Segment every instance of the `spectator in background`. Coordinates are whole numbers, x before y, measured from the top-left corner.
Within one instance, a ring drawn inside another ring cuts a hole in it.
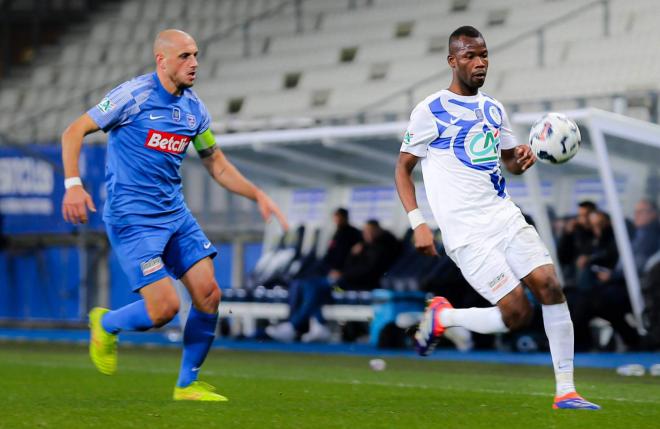
[[[621,261],[619,261],[613,270],[599,270],[595,273],[597,290],[591,299],[594,314],[608,320],[619,334],[627,345],[632,348],[637,348],[641,342],[637,333],[625,320],[625,314],[631,311],[631,308]],[[645,287],[645,294],[651,293],[653,295],[653,281],[649,281],[648,267],[646,267],[652,256],[659,250],[660,238],[660,225],[658,221],[658,211],[656,205],[651,200],[643,199],[636,204],[634,212],[634,224],[635,228],[631,245],[633,256],[638,274]],[[650,298],[653,303],[658,300]]]
[[[324,270],[342,270],[352,247],[362,240],[362,233],[356,228],[349,223],[349,213],[347,209],[343,208],[338,208],[333,215],[333,220],[336,226],[336,230],[332,237],[325,255],[322,260]]]
[[[636,205],[634,211],[634,220],[635,230],[634,237],[632,241],[632,249],[638,274],[642,272],[647,262],[652,255],[659,250],[660,240],[660,223],[658,219],[658,207],[654,202],[648,199],[642,199]]]
[[[607,270],[613,270],[618,261],[618,251],[609,215],[601,211],[594,211],[589,214],[589,222],[591,226],[592,240],[590,253],[578,255],[577,266],[580,273],[591,272],[597,272]],[[583,279],[589,277],[580,277]],[[579,284],[580,288],[583,285]]]
[[[331,270],[328,277],[344,290],[372,290],[378,287],[381,277],[394,262],[401,252],[401,243],[392,233],[382,228],[377,220],[369,220],[363,228],[362,241],[353,246],[344,266],[344,270]]]
[[[623,276],[617,248],[609,216],[602,212],[593,212],[590,216],[590,221],[594,238],[592,242],[592,250],[591,254],[579,259],[577,263],[579,271],[578,289],[570,295],[569,302],[575,310],[576,349],[589,350],[592,346],[589,323],[592,318],[599,317],[608,321],[614,330],[621,338],[628,348],[637,350],[640,346],[640,338],[636,330],[627,322],[625,317],[631,310],[630,302]],[[635,249],[640,250],[641,246],[633,246],[636,260],[642,256]],[[642,238],[645,233],[634,236]]]
[[[590,214],[598,209],[592,201],[583,201],[578,204],[578,208],[577,217],[566,219],[564,223],[564,230],[559,239],[557,249],[559,262],[563,273],[566,285],[570,287],[577,285],[578,263],[579,259],[583,265],[585,260],[584,256],[591,254],[593,242],[593,234],[589,218]]]
[[[333,214],[333,221],[336,227],[325,254],[319,263],[315,264],[310,270],[305,270],[301,277],[292,281],[289,286],[289,321],[267,327],[266,332],[269,337],[282,342],[292,342],[300,332],[304,332],[310,319],[324,322],[321,310],[323,303],[329,299],[330,289],[325,280],[330,271],[342,270],[352,248],[362,240],[362,232],[350,224],[348,209],[340,207]]]

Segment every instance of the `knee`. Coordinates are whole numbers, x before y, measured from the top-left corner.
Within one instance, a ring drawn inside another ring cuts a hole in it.
[[[528,325],[532,319],[533,311],[532,307],[529,301],[526,298],[515,305],[508,308],[502,313],[503,321],[509,330],[516,330],[521,329]]]
[[[543,280],[543,281],[537,289],[536,296],[540,303],[544,305],[550,305],[562,303],[566,300],[558,280],[555,276],[549,276]]]
[[[221,291],[215,279],[211,279],[198,288],[200,289],[199,297],[194,304],[197,309],[206,313],[214,313],[217,311],[221,298]]]
[[[177,314],[179,310],[179,303],[178,298],[175,297],[171,298],[162,299],[157,303],[150,309],[149,314],[155,327],[160,327],[166,324],[174,318]]]

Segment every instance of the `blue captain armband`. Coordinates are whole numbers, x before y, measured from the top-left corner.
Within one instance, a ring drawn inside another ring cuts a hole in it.
[[[198,153],[201,158],[205,158],[212,155],[216,148],[216,144],[214,136],[210,128],[194,137],[193,142],[194,147]]]

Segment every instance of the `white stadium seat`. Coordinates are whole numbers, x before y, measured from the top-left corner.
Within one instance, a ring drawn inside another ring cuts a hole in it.
[[[201,48],[199,81],[195,87],[218,122],[237,124],[250,129],[345,117],[348,121],[361,107],[378,103],[368,114],[391,113],[402,119],[408,116],[411,106],[430,93],[446,86],[450,75],[446,62],[448,34],[455,28],[468,23],[482,30],[491,49],[489,78],[484,90],[507,102],[520,103],[523,110],[546,99],[558,108],[575,106],[578,98],[593,98],[595,103],[611,105],[610,96],[628,91],[660,90],[660,58],[648,52],[648,42],[659,38],[660,2],[653,0],[610,0],[610,38],[603,37],[602,7],[595,6],[580,15],[554,24],[544,31],[543,66],[538,63],[539,41],[534,32],[542,25],[588,3],[588,0],[468,0],[466,10],[451,11],[453,2],[432,0],[374,0],[371,7],[362,2],[350,10],[346,1],[307,0],[302,2],[303,33],[296,33],[295,11],[292,5],[251,24],[249,57],[244,56],[243,35],[237,25],[280,4],[272,0],[128,0],[91,17],[87,37],[65,36],[51,61],[40,62],[16,89],[4,87],[0,92],[0,111],[11,111],[18,117],[35,108],[61,103],[65,96],[98,87],[109,88],[137,73],[138,68],[151,69],[153,61],[152,44],[155,33],[167,27],[179,27],[195,35]],[[283,89],[286,74],[299,73],[298,85],[292,89]],[[400,96],[386,97],[434,75],[438,76]],[[228,115],[228,102],[243,99],[243,107],[236,113]],[[343,49],[355,48],[354,59],[341,62]],[[235,31],[216,41],[217,35],[234,26]],[[328,99],[313,106],[312,99],[325,94]],[[46,134],[51,127],[42,127],[39,132]]]

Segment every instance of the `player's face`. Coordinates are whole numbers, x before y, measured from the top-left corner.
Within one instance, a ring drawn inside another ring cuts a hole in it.
[[[485,82],[489,62],[488,57],[488,51],[485,42],[483,38],[472,38],[464,36],[458,39],[455,43],[455,48],[452,55],[451,53],[448,58],[450,66],[454,71],[455,75],[464,86],[473,89],[481,88]]]
[[[174,84],[179,88],[188,88],[193,86],[196,76],[196,72],[198,65],[197,59],[198,51],[196,43],[192,40],[188,40],[172,47],[165,59],[165,66],[166,72]]]

